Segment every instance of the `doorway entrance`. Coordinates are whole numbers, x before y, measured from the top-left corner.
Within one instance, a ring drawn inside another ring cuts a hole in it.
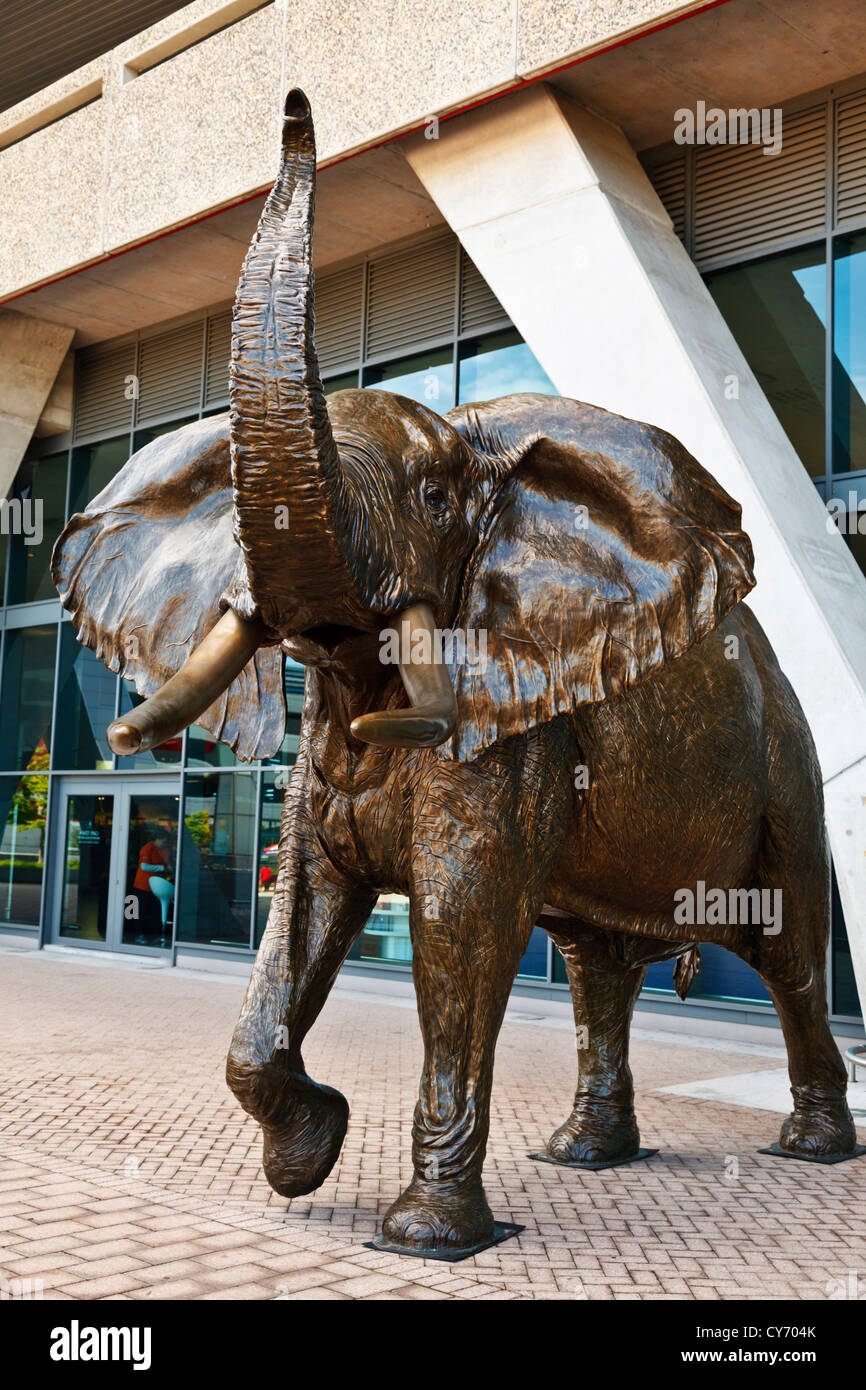
[[[174,915],[180,781],[76,777],[61,779],[55,825],[53,889],[50,913],[52,941],[114,951],[152,952],[170,949]]]

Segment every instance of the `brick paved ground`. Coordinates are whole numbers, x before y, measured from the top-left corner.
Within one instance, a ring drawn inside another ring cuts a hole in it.
[[[311,1075],[340,1087],[353,1109],[341,1162],[318,1193],[289,1203],[272,1193],[261,1176],[259,1132],[225,1089],[222,1066],[243,986],[170,972],[146,972],[61,962],[27,953],[0,957],[0,1054],[5,1075],[0,1116],[0,1275],[14,1292],[39,1279],[47,1299],[273,1299],[826,1298],[832,1282],[857,1271],[866,1290],[866,1220],[863,1215],[864,1162],[828,1167],[774,1160],[755,1151],[778,1135],[779,1115],[656,1093],[664,1084],[767,1068],[767,1056],[666,1043],[638,1041],[632,1051],[643,1143],[662,1150],[657,1158],[629,1167],[589,1175],[528,1160],[567,1113],[574,1073],[573,1040],[564,1029],[506,1022],[499,1043],[486,1184],[495,1215],[526,1226],[521,1237],[455,1266],[376,1253],[364,1247],[409,1173],[410,1125],[421,1057],[415,1014],[409,1008],[332,997],[305,1050]],[[725,1176],[731,1156],[739,1162],[739,1178]]]

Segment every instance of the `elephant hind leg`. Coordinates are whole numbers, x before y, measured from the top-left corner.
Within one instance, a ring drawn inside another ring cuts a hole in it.
[[[794,1109],[782,1125],[779,1145],[789,1152],[805,1156],[824,1156],[849,1153],[857,1143],[854,1123],[846,1101],[847,1078],[843,1061],[830,1029],[826,993],[825,966],[830,930],[829,866],[822,821],[816,817],[809,838],[810,820],[799,807],[788,816],[776,812],[770,819],[759,864],[758,884],[775,920],[755,925],[753,940],[740,954],[757,970],[776,1007],[786,1043]]]
[[[552,919],[542,920],[563,957],[571,991],[575,1021],[578,1062],[578,1081],[571,1115],[549,1138],[545,1151],[559,1162],[597,1162],[634,1156],[639,1150],[639,1134],[633,1106],[633,1082],[628,1060],[629,1033],[634,1006],[646,975],[646,965],[619,963],[613,955],[608,940],[598,936],[583,936],[576,941],[551,928]]]

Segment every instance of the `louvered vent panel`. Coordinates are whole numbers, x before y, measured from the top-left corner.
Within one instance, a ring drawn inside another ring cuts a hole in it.
[[[110,349],[98,348],[81,351],[77,356],[74,436],[76,440],[104,437],[129,431],[132,424],[133,400],[125,398],[130,384],[125,380],[135,372],[135,343],[129,343]]]
[[[866,89],[839,100],[836,107],[836,220],[839,222],[866,214]]]
[[[777,156],[765,156],[761,145],[700,147],[696,153],[695,228],[695,260],[700,264],[743,251],[758,251],[790,236],[823,231],[825,220],[825,153],[826,107],[822,105],[784,118],[781,151]]]
[[[326,374],[357,364],[361,353],[361,333],[363,286],[363,265],[356,265],[317,280],[315,290],[315,340],[320,372]]]
[[[209,318],[207,327],[205,377],[204,408],[208,409],[228,402],[228,377],[231,341],[231,311]]]
[[[194,413],[199,409],[201,386],[203,335],[202,322],[198,321],[142,341],[140,348],[140,392],[136,422],[141,425],[157,420]]]
[[[460,333],[481,331],[492,325],[510,321],[507,313],[470,258],[461,249],[460,324]]]
[[[424,341],[451,335],[454,328],[457,240],[450,231],[420,245],[386,256],[370,263],[367,332],[367,356],[372,357],[396,356]]]
[[[676,159],[658,165],[650,171],[651,182],[673,224],[677,236],[682,240],[685,234],[685,209],[686,165],[684,155]]]

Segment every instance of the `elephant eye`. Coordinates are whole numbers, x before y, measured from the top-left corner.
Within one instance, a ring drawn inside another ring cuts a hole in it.
[[[448,500],[444,491],[438,483],[427,483],[424,488],[423,496],[426,507],[436,521],[440,522],[448,519]]]

